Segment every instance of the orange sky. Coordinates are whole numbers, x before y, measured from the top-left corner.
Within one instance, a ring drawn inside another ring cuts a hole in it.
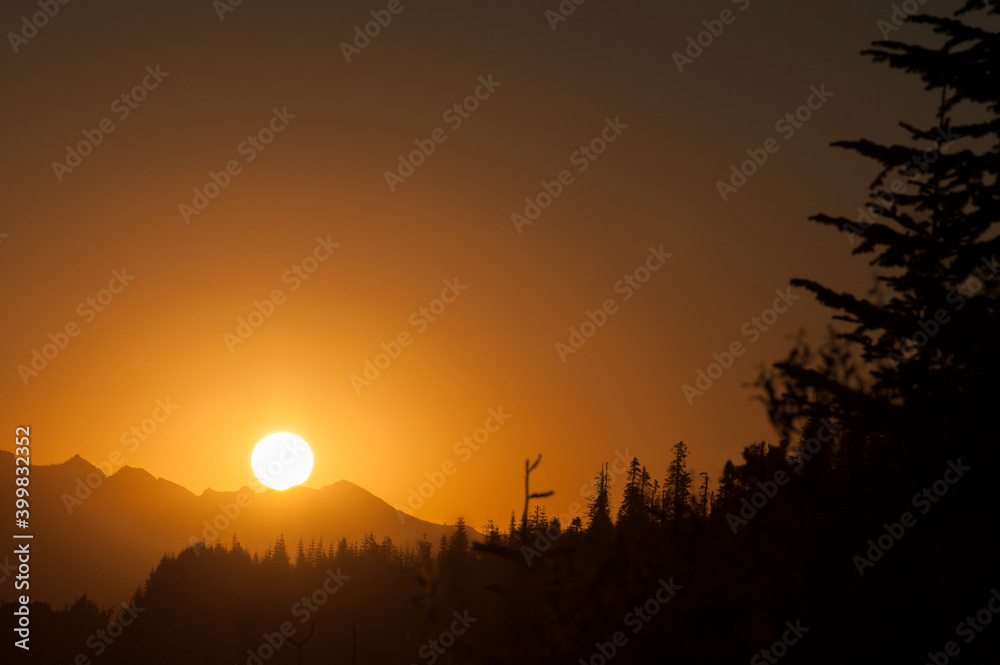
[[[310,487],[347,478],[395,505],[448,462],[451,473],[414,515],[450,523],[462,512],[477,529],[490,516],[502,522],[520,505],[524,459],[543,453],[536,488],[556,491],[549,512],[564,513],[602,462],[637,454],[662,481],[669,444],[685,439],[695,468],[713,475],[748,443],[774,437],[747,388],[759,365],[779,358],[800,326],[821,336],[826,313],[804,296],[754,341],[743,326],[772,306],[791,276],[805,276],[862,293],[872,274],[844,236],[805,221],[814,212],[850,213],[864,201],[872,166],[827,144],[844,138],[903,139],[896,120],[928,121],[934,108],[915,83],[856,56],[874,38],[890,5],[731,4],[737,18],[681,74],[671,56],[727,3],[585,3],[553,31],[543,15],[550,3],[410,3],[348,64],[339,46],[384,3],[243,3],[220,22],[209,1],[171,3],[69,3],[3,64],[6,126],[0,254],[4,308],[0,382],[4,427],[33,426],[34,464],[59,463],[78,453],[96,464],[113,456],[198,492],[246,485],[254,442],[273,431],[292,431],[311,443],[317,460]],[[715,183],[773,136],[781,147],[724,203]],[[680,389],[736,341],[746,352],[691,406]],[[605,324],[563,363],[555,346],[610,299]],[[18,368],[69,324],[78,333],[27,384]],[[774,126],[822,85],[834,94],[790,137]],[[402,332],[410,342],[369,386],[350,379]],[[564,172],[561,193],[520,234],[511,218]],[[270,316],[240,345],[224,337],[278,288],[282,292]],[[392,190],[384,176],[416,142],[435,149]],[[672,254],[631,297],[619,281],[647,263],[651,247]],[[229,165],[226,186],[195,216],[178,209]],[[169,399],[177,408],[139,443],[122,435]],[[52,168],[86,132],[102,140],[71,172]],[[477,450],[455,443],[476,433],[496,408],[510,416]],[[0,24],[13,31],[34,3],[6,2]],[[593,161],[577,151],[602,134],[614,138]],[[117,270],[135,277],[118,294],[102,293]],[[447,111],[478,90],[477,108],[463,117]],[[450,281],[463,285],[443,308],[433,303]],[[146,79],[141,103],[114,102]],[[268,126],[276,133],[267,145],[243,142]],[[86,300],[114,295],[100,313]]]

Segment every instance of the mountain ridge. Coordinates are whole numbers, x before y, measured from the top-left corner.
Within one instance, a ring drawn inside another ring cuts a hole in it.
[[[343,479],[317,489],[299,486],[282,491],[270,490],[258,493],[246,485],[237,490],[206,489],[199,494],[139,467],[123,466],[109,475],[77,454],[64,462],[30,467],[30,530],[33,535],[31,597],[58,606],[72,602],[84,593],[105,606],[127,600],[164,555],[177,552],[198,542],[229,544],[234,535],[247,550],[262,552],[282,534],[291,547],[301,537],[305,543],[322,538],[327,546],[340,540],[359,541],[370,532],[380,540],[388,536],[397,546],[414,545],[424,537],[435,545],[442,535],[449,536],[455,527],[428,522],[402,512],[359,485]],[[0,449],[0,473],[13,478],[14,453]],[[0,511],[9,516],[14,509],[12,492],[0,496]],[[5,586],[0,599],[14,592]],[[478,540],[481,536],[470,529],[470,537]]]

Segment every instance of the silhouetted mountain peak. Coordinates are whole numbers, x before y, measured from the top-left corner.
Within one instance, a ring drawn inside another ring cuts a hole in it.
[[[78,454],[63,463],[32,468],[32,480],[39,492],[33,506],[38,518],[39,532],[53,546],[38,555],[39,565],[50,571],[62,571],[38,583],[37,596],[58,603],[69,602],[85,592],[107,604],[131,592],[165,552],[177,552],[198,540],[228,544],[237,532],[241,544],[250,551],[265,551],[282,532],[288,543],[322,538],[331,543],[343,538],[357,543],[369,532],[381,539],[389,536],[396,545],[414,544],[426,536],[435,543],[454,529],[397,512],[390,504],[355,483],[344,480],[319,488],[297,486],[284,491],[269,490],[257,493],[247,486],[237,491],[206,490],[199,496],[180,485],[133,466],[123,466],[108,476]],[[14,467],[14,456],[11,451],[0,451],[0,471]],[[76,547],[85,533],[90,545],[83,554]],[[10,504],[0,498],[0,508],[11,511]],[[470,530],[470,538],[477,541],[480,535]]]
[[[378,498],[372,493],[360,486],[347,480],[339,480],[323,488],[324,490],[328,489],[345,494],[353,493],[374,498]]]
[[[109,477],[118,480],[127,480],[135,482],[148,481],[154,481],[158,479],[143,468],[126,465],[121,467]]]
[[[62,463],[49,465],[43,465],[56,469],[68,472],[78,477],[83,477],[95,472],[106,478],[106,476],[102,470],[84,458],[77,454],[72,457],[68,460]]]

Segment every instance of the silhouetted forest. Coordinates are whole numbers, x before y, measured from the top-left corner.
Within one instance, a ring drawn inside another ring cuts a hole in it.
[[[281,537],[263,554],[247,552],[237,541],[165,556],[133,598],[132,609],[99,608],[85,597],[62,611],[32,605],[34,635],[59,637],[33,641],[33,663],[174,663],[644,663],[803,662],[816,663],[997,663],[1000,652],[1000,559],[997,486],[1000,385],[997,238],[1000,159],[1000,37],[964,22],[968,13],[1000,11],[998,3],[972,0],[953,18],[912,16],[909,22],[931,26],[940,39],[936,48],[880,40],[866,55],[921,79],[928,93],[927,127],[900,124],[912,137],[908,145],[882,145],[863,139],[835,143],[879,164],[868,202],[857,213],[848,201],[842,214],[820,214],[811,219],[851,238],[853,252],[878,270],[878,279],[865,297],[840,292],[807,279],[792,280],[833,311],[829,338],[816,345],[802,336],[785,359],[764,370],[754,386],[777,431],[776,444],[754,443],[713,478],[690,471],[684,442],[663,441],[672,452],[668,469],[648,469],[636,458],[626,473],[620,505],[612,505],[607,472],[595,468],[594,490],[583,518],[562,525],[538,506],[547,493],[530,494],[503,525],[486,524],[484,542],[472,544],[463,520],[450,538],[402,546],[371,534],[360,543],[287,542]]]

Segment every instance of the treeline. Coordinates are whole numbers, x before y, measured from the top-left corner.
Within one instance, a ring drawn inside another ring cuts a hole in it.
[[[483,541],[474,543],[461,517],[449,537],[403,545],[368,533],[360,542],[302,541],[290,548],[282,536],[262,553],[246,551],[238,542],[193,547],[163,558],[125,608],[101,609],[85,598],[57,613],[39,604],[31,608],[37,639],[33,662],[126,663],[294,663],[348,662],[356,652],[357,662],[455,662],[500,663],[598,662],[613,650],[616,663],[745,661],[776,643],[791,662],[842,662],[862,644],[872,659],[918,660],[948,632],[939,617],[947,608],[978,610],[988,599],[997,560],[961,549],[967,541],[985,552],[996,545],[995,534],[970,541],[967,530],[980,519],[979,507],[998,503],[975,478],[980,456],[964,456],[968,476],[955,478],[945,458],[935,473],[890,472],[894,445],[852,433],[833,421],[817,420],[793,443],[747,445],[740,462],[726,464],[718,483],[695,485],[686,464],[687,445],[677,442],[662,485],[634,458],[623,480],[622,502],[615,506],[605,468],[596,474],[586,517],[564,526],[538,505],[513,513],[503,530],[488,522]],[[918,522],[860,569],[856,557],[868,557],[871,542],[886,544],[884,523],[896,524],[908,508]],[[927,488],[936,499],[927,512],[915,511],[910,498]],[[783,644],[789,623],[803,631],[793,644]],[[932,488],[948,474],[947,490],[939,495]],[[983,654],[996,643],[981,639],[976,648]],[[463,616],[462,634],[450,633]]]

